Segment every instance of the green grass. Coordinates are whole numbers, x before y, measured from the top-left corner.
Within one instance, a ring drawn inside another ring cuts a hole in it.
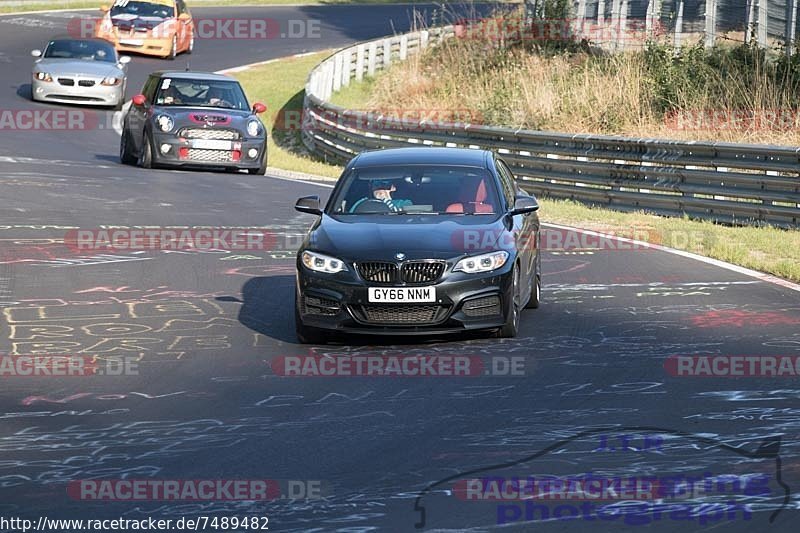
[[[190,8],[220,6],[246,6],[299,4],[306,5],[356,4],[380,4],[403,3],[430,3],[431,0],[214,0],[212,1],[200,1],[190,2]],[[62,9],[98,8],[103,4],[110,5],[114,0],[66,0],[61,2],[51,1],[45,1],[22,5],[8,5],[0,6],[0,13],[10,13]]]
[[[308,155],[301,141],[300,130],[297,126],[302,108],[305,81],[311,69],[332,52],[324,51],[299,58],[288,58],[233,74],[242,84],[251,102],[259,101],[267,105],[267,112],[261,117],[270,132],[268,140],[269,165],[286,170],[311,173],[331,177],[338,177],[341,171],[340,167],[326,164]]]
[[[545,222],[556,223],[645,240],[721,260],[795,281],[800,281],[800,231],[789,231],[766,227],[732,227],[684,218],[661,217],[640,212],[629,213],[588,206],[572,201],[541,198],[540,218]],[[342,167],[322,163],[305,153],[296,130],[285,131],[285,128],[275,128],[276,111],[299,111],[302,105],[303,87],[309,71],[331,52],[321,52],[307,57],[281,60],[237,74],[252,101],[260,100],[269,106],[265,121],[271,121],[269,126],[273,134],[270,144],[270,165],[282,169],[337,178]],[[340,105],[353,109],[366,109],[362,103],[368,100],[372,81],[352,85],[345,91],[336,95],[334,101]]]

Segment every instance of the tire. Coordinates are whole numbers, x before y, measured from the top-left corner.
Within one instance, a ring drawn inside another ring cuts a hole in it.
[[[248,174],[255,175],[265,175],[266,171],[266,165],[262,165],[261,167],[257,169],[252,169],[254,168],[247,169]]]
[[[138,159],[138,165],[142,168],[149,169],[153,168],[153,162],[152,141],[149,132],[145,132],[142,142],[142,147],[141,152]]]
[[[513,338],[517,336],[519,329],[521,315],[521,311],[519,289],[519,267],[516,263],[513,270],[513,280],[511,292],[511,298],[507,298],[508,306],[505,324],[495,333],[495,337],[500,338]]]
[[[325,332],[319,329],[306,326],[301,321],[299,310],[299,303],[296,299],[295,306],[295,330],[298,341],[302,344],[325,344],[328,336]]]
[[[190,38],[189,45],[185,53],[188,55],[192,54],[194,47],[195,40],[194,33],[193,31],[192,34]]]
[[[541,300],[541,281],[540,264],[537,256],[537,259],[532,288],[529,300],[525,307],[527,309],[535,309],[539,308]]]
[[[172,41],[172,42],[170,53],[165,57],[170,60],[174,60],[176,58],[177,54],[177,35],[174,35]]]
[[[122,164],[129,165],[133,165],[137,163],[137,159],[130,153],[130,142],[129,133],[127,128],[123,127],[123,132],[121,136],[120,145],[120,160]]]

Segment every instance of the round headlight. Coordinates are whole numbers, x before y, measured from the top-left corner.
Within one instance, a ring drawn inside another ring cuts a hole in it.
[[[36,72],[34,75],[36,79],[42,81],[51,82],[52,78],[50,74],[45,72]]]
[[[247,125],[247,132],[249,136],[254,137],[259,135],[261,128],[261,124],[259,120],[251,119]]]
[[[174,126],[174,121],[171,116],[165,115],[159,115],[156,120],[160,128],[164,132],[168,132],[172,130]]]

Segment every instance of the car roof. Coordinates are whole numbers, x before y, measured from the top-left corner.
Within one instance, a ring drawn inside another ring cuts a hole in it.
[[[174,79],[186,79],[214,81],[236,81],[235,79],[229,76],[209,72],[197,71],[156,71],[150,74],[160,78],[166,77]]]
[[[353,168],[360,168],[372,166],[420,164],[472,166],[483,168],[488,168],[488,161],[492,158],[492,153],[486,150],[459,148],[421,147],[410,147],[408,148],[396,148],[361,152],[353,162]]]

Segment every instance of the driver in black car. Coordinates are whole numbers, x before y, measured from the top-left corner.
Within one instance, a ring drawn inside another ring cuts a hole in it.
[[[366,202],[381,202],[387,205],[392,212],[400,212],[404,206],[412,205],[411,200],[405,199],[393,199],[391,195],[397,189],[390,180],[374,180],[370,182],[371,197],[362,198],[355,202],[350,209],[350,213],[357,212],[359,207]],[[364,212],[370,212],[377,211],[364,206],[361,211]]]

